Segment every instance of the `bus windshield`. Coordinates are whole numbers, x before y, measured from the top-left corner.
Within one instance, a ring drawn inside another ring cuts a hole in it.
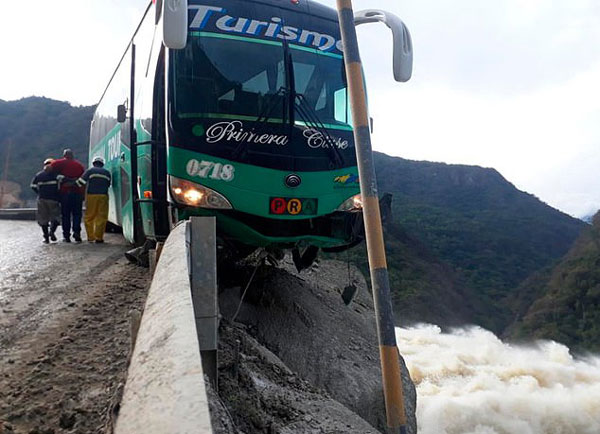
[[[208,32],[190,32],[186,49],[172,51],[171,67],[171,116],[179,137],[177,146],[187,146],[208,154],[273,168],[301,170],[324,170],[332,164],[348,166],[354,159],[354,153],[343,56],[312,48],[271,40]],[[184,132],[193,130],[194,138]]]
[[[316,49],[311,49],[294,45],[290,45],[294,73],[295,93],[307,108],[326,128],[335,129],[350,129],[350,114],[348,109],[346,83],[344,65],[342,56],[320,52]],[[305,124],[306,111],[296,109],[296,124]]]
[[[274,118],[282,122],[284,106],[282,97],[276,98],[280,89],[286,86],[283,44],[278,42],[255,40],[239,37],[233,38],[228,35],[194,32],[190,42],[184,50],[175,51],[175,89],[174,102],[178,118],[238,118],[255,121],[270,106],[270,111]]]
[[[254,121],[264,119],[277,124],[292,120],[286,114],[290,93],[284,91],[291,86],[291,75],[286,69],[283,43],[280,42],[204,32],[191,32],[191,41],[184,50],[175,51],[175,94],[174,101],[176,113],[179,118],[223,118],[242,119]],[[320,52],[316,49],[289,44],[293,64],[294,94],[299,96],[321,123],[328,128],[350,130],[350,122],[343,60],[341,55]],[[295,121],[296,125],[304,125],[306,121],[301,113],[296,112]]]

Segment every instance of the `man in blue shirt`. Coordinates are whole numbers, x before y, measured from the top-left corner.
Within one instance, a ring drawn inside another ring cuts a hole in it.
[[[39,225],[41,226],[43,234],[43,243],[48,244],[50,240],[57,241],[55,234],[56,229],[60,223],[60,217],[61,211],[60,207],[59,180],[57,174],[51,170],[52,159],[46,159],[44,162],[44,169],[36,174],[31,183],[31,187],[38,196],[36,217]]]
[[[108,192],[111,182],[111,175],[109,171],[104,168],[104,161],[103,157],[95,156],[92,162],[93,167],[85,171],[81,177],[76,182],[77,186],[86,187],[86,210],[84,220],[88,242],[104,243],[103,238],[108,218],[109,205]]]

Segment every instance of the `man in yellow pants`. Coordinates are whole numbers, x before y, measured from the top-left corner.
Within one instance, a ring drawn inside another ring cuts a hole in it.
[[[85,171],[83,175],[75,183],[81,187],[86,186],[86,210],[84,220],[88,242],[103,243],[104,234],[108,217],[109,204],[108,197],[108,192],[111,182],[111,175],[109,171],[104,168],[104,158],[97,156],[93,158],[92,167]]]

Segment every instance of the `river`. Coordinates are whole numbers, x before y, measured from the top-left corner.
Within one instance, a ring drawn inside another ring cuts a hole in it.
[[[573,357],[566,346],[550,341],[533,343],[528,346],[511,345],[503,342],[492,333],[475,326],[444,333],[435,325],[421,325],[413,327],[397,329],[398,345],[416,385],[418,398],[417,415],[420,434],[600,434],[600,357],[592,355],[579,358]]]

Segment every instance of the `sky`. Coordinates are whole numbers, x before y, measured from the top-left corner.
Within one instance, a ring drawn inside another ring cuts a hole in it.
[[[374,119],[373,146],[375,150],[408,159],[472,165],[494,168],[519,189],[533,194],[550,205],[576,217],[587,216],[600,208],[600,2],[593,0],[546,1],[542,0],[504,0],[498,3],[474,0],[354,0],[354,9],[381,8],[397,14],[410,29],[414,47],[413,79],[406,83],[394,83],[391,62],[391,33],[385,26],[372,24],[359,27],[358,33],[368,86],[370,113]],[[0,68],[0,99],[8,101],[34,95],[70,102],[74,105],[91,105],[97,102],[148,2],[144,0],[29,0],[3,2],[0,17],[3,62]],[[318,0],[334,8],[336,0]]]

